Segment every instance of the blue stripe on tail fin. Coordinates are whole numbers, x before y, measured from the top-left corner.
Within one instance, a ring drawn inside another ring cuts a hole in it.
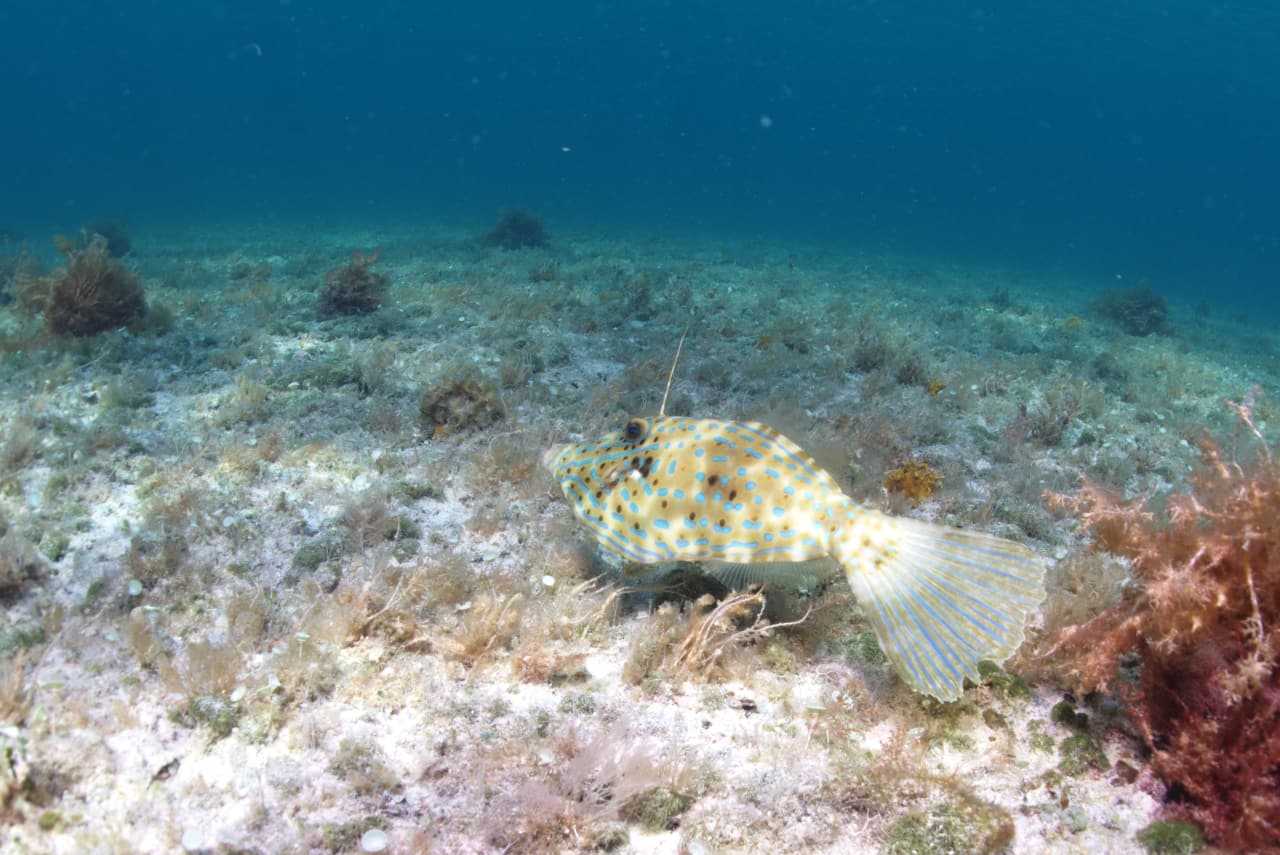
[[[1024,617],[1043,600],[1045,563],[1026,546],[994,536],[868,512],[853,519],[833,538],[832,548],[877,635],[886,656],[904,680],[916,690],[949,702],[961,696],[964,677],[977,681],[979,660],[1005,661],[1022,642]]]

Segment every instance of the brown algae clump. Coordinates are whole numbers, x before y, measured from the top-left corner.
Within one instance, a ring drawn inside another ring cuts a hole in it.
[[[889,492],[903,495],[912,505],[916,505],[933,494],[942,481],[941,477],[927,462],[919,460],[910,460],[886,474],[883,484]]]

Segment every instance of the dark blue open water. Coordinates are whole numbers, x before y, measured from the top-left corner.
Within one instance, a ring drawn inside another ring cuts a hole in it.
[[[710,235],[749,234],[1063,271],[1106,281],[1148,279],[1163,292],[1237,306],[1280,305],[1280,5],[1264,3],[1142,2],[832,2],[820,0],[709,2],[337,2],[333,0],[122,1],[0,5],[4,121],[0,142],[0,225],[36,237],[100,216],[124,217],[140,232],[155,222],[452,220],[487,224],[500,206],[523,205],[543,213],[551,228]]]

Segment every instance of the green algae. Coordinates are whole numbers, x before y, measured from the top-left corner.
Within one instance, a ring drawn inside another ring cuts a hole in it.
[[[1031,693],[1029,687],[1021,677],[1007,672],[995,663],[987,660],[981,660],[978,665],[978,672],[984,684],[997,694],[1009,700],[1031,700]]]
[[[1050,712],[1050,719],[1055,723],[1061,724],[1075,730],[1082,731],[1087,729],[1089,720],[1088,715],[1077,711],[1069,701],[1063,700],[1053,706]]]
[[[1059,745],[1060,762],[1058,768],[1063,774],[1073,777],[1078,776],[1091,769],[1102,771],[1110,768],[1110,763],[1100,743],[1088,734],[1077,734],[1065,738]]]
[[[1175,820],[1166,820],[1153,823],[1137,833],[1136,840],[1152,855],[1190,855],[1204,848],[1205,842],[1200,828],[1193,823]]]
[[[679,818],[692,804],[691,798],[666,787],[659,786],[644,791],[633,798],[622,807],[620,814],[625,821],[637,824],[651,831],[665,831],[676,827],[679,823]]]
[[[980,853],[993,853],[1005,850],[1014,839],[1015,828],[1012,816],[1004,809],[974,798],[966,797],[952,802],[948,802],[924,812],[913,812],[896,821],[889,827],[883,851],[887,855],[949,855],[957,852]]]

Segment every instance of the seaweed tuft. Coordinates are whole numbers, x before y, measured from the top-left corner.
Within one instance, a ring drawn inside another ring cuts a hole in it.
[[[502,419],[505,411],[496,384],[474,370],[463,369],[449,374],[423,391],[419,406],[419,414],[424,427],[434,438],[486,428]]]
[[[1115,324],[1126,333],[1137,337],[1166,332],[1168,328],[1168,309],[1164,298],[1154,290],[1146,280],[1141,280],[1137,286],[1123,290],[1109,289],[1096,301],[1094,308],[1099,315]]]
[[[523,209],[513,208],[503,210],[500,214],[497,222],[484,236],[482,241],[485,245],[498,247],[508,250],[545,247],[549,244],[542,218],[536,214]]]
[[[1187,492],[1172,496],[1161,513],[1141,502],[1128,502],[1088,482],[1075,496],[1051,495],[1052,503],[1075,511],[1101,548],[1130,561],[1136,583],[1134,595],[1086,623],[1064,629],[1054,650],[1067,655],[1068,669],[1080,688],[1091,691],[1111,688],[1119,694],[1151,753],[1150,769],[1168,786],[1170,813],[1197,823],[1213,843],[1230,848],[1255,849],[1280,841],[1280,649],[1273,629],[1280,620],[1280,465],[1264,441],[1255,416],[1257,389],[1242,403],[1228,402],[1255,443],[1253,462],[1247,466],[1228,456],[1208,434],[1201,440],[1202,460]],[[1121,663],[1137,654],[1137,674],[1121,673]]]
[[[43,308],[47,329],[54,335],[89,336],[134,323],[143,317],[147,308],[143,286],[137,275],[111,256],[106,238],[95,234],[83,249],[64,241],[61,246],[67,261],[66,265],[42,281],[46,295],[37,301]]]
[[[322,317],[329,318],[350,315],[368,314],[380,308],[385,300],[389,289],[389,279],[385,274],[374,272],[369,268],[379,260],[380,250],[376,249],[370,252],[353,251],[347,264],[329,271],[319,297],[318,311]]]

